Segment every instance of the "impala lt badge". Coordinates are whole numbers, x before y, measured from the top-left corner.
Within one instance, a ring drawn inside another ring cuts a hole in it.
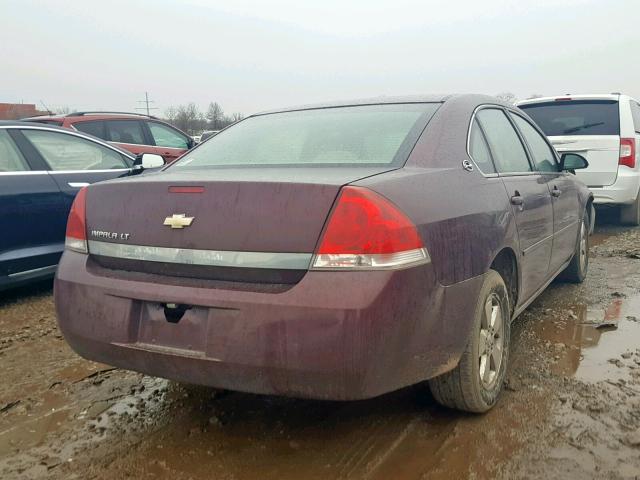
[[[187,227],[191,225],[195,217],[188,217],[184,214],[173,214],[173,215],[165,218],[163,225],[169,226],[173,229],[181,229]]]
[[[91,230],[91,236],[95,238],[113,240],[128,240],[131,234],[127,233],[112,232],[97,230]]]

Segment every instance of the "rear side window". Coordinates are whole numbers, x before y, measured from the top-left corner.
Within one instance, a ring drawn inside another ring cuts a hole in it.
[[[481,171],[486,174],[491,173],[495,173],[495,170],[489,149],[483,134],[477,122],[474,119],[470,132],[469,153],[475,163]]]
[[[535,128],[527,121],[518,115],[511,115],[529,147],[535,164],[538,171],[545,172],[558,172],[559,170],[554,152],[545,140]]]
[[[23,156],[16,146],[6,130],[0,130],[0,172],[6,172],[27,171],[29,168]]]
[[[498,172],[503,173],[519,173],[532,171],[525,149],[518,135],[506,115],[502,110],[494,109],[483,109],[478,112],[476,116],[487,138]]]
[[[630,102],[634,126],[634,129],[636,133],[640,133],[640,104],[634,101]]]
[[[156,146],[172,148],[187,149],[188,147],[188,142],[186,137],[173,129],[164,125],[154,122],[147,122]]]
[[[547,136],[584,135],[620,135],[619,108],[618,101],[612,100],[564,100],[558,101],[524,105],[520,106],[538,125]]]
[[[108,140],[119,143],[138,144],[146,144],[141,123],[136,120],[110,120],[105,122],[107,128]]]
[[[91,121],[89,122],[82,122],[74,123],[73,126],[76,130],[89,134],[102,139],[106,139],[105,127],[104,122],[100,121]]]
[[[414,103],[410,104],[386,104],[313,109],[260,115],[246,119],[226,129],[185,155],[170,167],[180,169],[223,166],[263,166],[267,165],[290,166],[328,165],[346,166],[403,164],[427,123],[439,107],[440,103]]]
[[[129,167],[123,156],[107,147],[75,135],[41,130],[22,130],[22,132],[44,159],[51,169],[55,171],[124,169]]]

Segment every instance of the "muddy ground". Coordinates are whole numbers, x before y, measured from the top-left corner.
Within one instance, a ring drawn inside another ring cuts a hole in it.
[[[640,478],[640,229],[621,228],[608,223],[604,211],[594,234],[589,279],[582,286],[555,283],[514,323],[511,364],[505,391],[495,409],[483,416],[462,414],[437,407],[425,388],[414,387],[368,401],[348,403],[307,401],[225,392],[186,386],[82,360],[67,347],[56,326],[50,282],[0,294],[0,478],[115,479],[123,478],[210,479],[413,479],[502,478],[623,479]]]

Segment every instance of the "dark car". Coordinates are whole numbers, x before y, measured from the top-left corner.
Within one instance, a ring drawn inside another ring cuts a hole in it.
[[[167,163],[171,162],[195,145],[195,141],[187,134],[156,117],[133,113],[117,112],[74,112],[69,114],[33,117],[25,120],[65,127],[86,133],[102,139],[136,155],[147,153],[161,155]]]
[[[68,223],[67,246],[56,277],[55,298],[59,324],[69,344],[81,355],[94,360],[171,379],[233,390],[319,399],[348,400],[368,398],[426,380],[439,403],[478,413],[493,406],[501,389],[509,357],[510,322],[558,275],[580,283],[588,268],[588,235],[593,218],[591,193],[567,171],[587,166],[578,154],[560,158],[537,127],[519,110],[487,96],[464,96],[395,98],[294,108],[255,115],[229,127],[156,175],[106,182],[87,188],[76,200]]]
[[[45,125],[3,120],[0,124],[0,235],[0,289],[53,275],[57,264],[64,248],[66,221],[75,195],[82,187],[97,182],[131,174],[134,170],[135,157],[98,139],[65,129]]]

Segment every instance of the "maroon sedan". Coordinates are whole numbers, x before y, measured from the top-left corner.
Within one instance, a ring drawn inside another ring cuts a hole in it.
[[[436,399],[447,406],[479,413],[493,407],[501,390],[509,357],[510,322],[559,274],[571,281],[582,282],[588,268],[588,237],[594,218],[591,193],[570,172],[588,165],[582,157],[571,153],[559,158],[542,133],[522,111],[488,96],[465,96],[389,98],[294,108],[254,115],[219,133],[158,173],[92,185],[78,195],[69,219],[65,252],[56,275],[55,298],[60,327],[70,345],[85,358],[175,380],[240,391],[334,400],[364,399],[427,380]]]

